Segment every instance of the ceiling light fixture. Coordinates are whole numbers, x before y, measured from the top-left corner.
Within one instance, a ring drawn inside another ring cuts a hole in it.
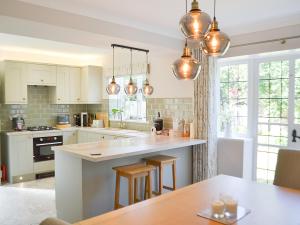
[[[191,51],[188,47],[187,41],[187,37],[185,41],[185,46],[183,51],[183,55],[173,63],[172,68],[173,73],[175,77],[179,80],[193,80],[197,78],[200,73],[201,69],[201,65],[197,60],[192,57]],[[187,0],[186,1],[186,6],[185,10],[186,14],[181,20],[186,19],[185,23],[186,25],[188,20],[187,5]],[[196,8],[195,3],[194,6]]]
[[[202,52],[209,56],[220,56],[224,55],[227,51],[230,45],[230,39],[225,33],[220,31],[218,27],[218,23],[215,16],[216,0],[214,0],[214,17],[212,23],[210,16],[206,13],[200,10],[198,4],[197,0],[192,0],[192,6],[191,10],[187,13],[187,0],[185,2],[186,10],[186,14],[181,18],[180,23],[180,28],[184,35],[186,36],[184,52],[181,58],[177,60],[173,63],[172,68],[173,73],[177,79],[182,80],[192,80],[197,78],[201,71],[202,66],[200,61],[193,58],[191,52],[187,44],[187,40],[198,41],[201,47],[200,52],[200,58],[201,60]],[[211,26],[209,30],[208,32],[209,26]]]
[[[205,35],[204,40],[202,44],[202,49],[204,53],[210,56],[215,56],[213,57],[221,56],[225,54],[229,48],[230,44],[230,40],[228,36],[218,28],[218,23],[215,16],[216,6],[216,0],[214,0],[214,17],[209,32]]]
[[[138,89],[136,85],[133,81],[132,79],[133,71],[132,55],[132,49],[130,49],[130,53],[131,55],[130,60],[131,58],[130,65],[131,63],[130,69],[131,67],[131,73],[129,82],[125,88],[124,89],[125,92],[127,96],[132,96],[136,94]]]
[[[116,83],[114,73],[114,66],[115,68],[114,61],[114,46],[112,46],[113,48],[113,66],[112,71],[113,69],[113,74],[111,83],[107,86],[106,90],[109,96],[110,95],[117,95],[120,91],[120,86]]]
[[[199,9],[199,5],[197,0],[193,0],[191,5],[191,9],[187,14],[187,0],[186,3],[186,13],[181,19],[179,25],[180,23],[180,28],[183,33],[186,37],[187,38],[194,40],[202,40],[209,27],[211,23],[211,19],[209,15]]]
[[[148,52],[146,52],[146,79],[143,86],[142,91],[142,92],[144,96],[148,96],[152,95],[154,90],[153,86],[150,85],[148,78],[148,76],[150,72],[150,66],[148,62]]]
[[[197,78],[200,73],[201,69],[201,64],[197,60],[192,57],[191,52],[187,45],[187,41],[186,39],[185,46],[183,52],[183,54],[180,59],[177,60],[173,63],[172,68],[173,73],[175,77],[179,80],[193,80]]]

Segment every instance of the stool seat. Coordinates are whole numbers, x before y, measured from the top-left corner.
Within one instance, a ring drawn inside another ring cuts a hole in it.
[[[147,161],[145,162],[154,163],[152,164],[156,163],[159,164],[163,163],[167,164],[170,163],[170,164],[174,162],[174,160],[178,159],[177,158],[177,157],[170,156],[166,155],[156,155],[154,156],[149,157],[143,159]]]
[[[125,176],[135,176],[146,173],[155,169],[155,167],[151,165],[146,165],[142,163],[138,163],[138,164],[125,165],[125,166],[114,167],[113,169],[121,173],[120,174],[120,175]]]

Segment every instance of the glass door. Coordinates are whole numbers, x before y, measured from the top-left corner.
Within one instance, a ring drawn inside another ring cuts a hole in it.
[[[267,61],[258,63],[258,115],[257,122],[258,120],[257,129],[257,169],[256,177],[258,182],[269,183],[273,182],[277,158],[277,153],[280,148],[286,148],[288,145],[288,109],[289,87],[289,60],[278,60],[274,61]]]
[[[257,152],[256,159],[256,178],[258,182],[265,183],[273,183],[276,167],[278,150],[282,148],[293,148],[296,146],[291,143],[291,132],[300,122],[300,59],[291,57],[287,58],[282,57],[278,59],[266,59],[259,61],[255,65],[257,69],[257,82],[258,86],[257,91],[257,133],[256,148]]]

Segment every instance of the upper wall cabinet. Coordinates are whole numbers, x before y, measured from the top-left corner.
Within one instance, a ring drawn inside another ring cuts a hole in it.
[[[32,63],[12,61],[4,61],[0,66],[0,80],[1,86],[0,91],[5,93],[0,93],[0,97],[4,95],[4,104],[27,104],[27,85],[32,85],[49,86],[50,94],[50,102],[53,104],[97,104],[101,103],[102,97],[102,71],[101,67],[93,66],[87,66],[82,68],[78,67]]]
[[[8,61],[5,61],[4,66],[4,102],[7,104],[27,104],[27,86],[26,82],[27,66],[25,63]]]
[[[27,64],[28,68],[27,79],[27,84],[30,85],[37,85],[52,86],[56,86],[56,66],[54,65],[33,64],[32,64],[31,63]]]
[[[102,71],[101,67],[93,66],[86,66],[81,69],[81,102],[87,104],[97,104],[101,103],[102,99]]]
[[[57,66],[57,72],[56,77],[57,83],[56,87],[51,87],[50,91],[50,95],[51,103],[56,104],[78,104],[80,103],[81,83],[80,85],[81,78],[80,69],[81,68],[77,67]]]
[[[70,104],[76,104],[81,103],[81,69],[76,67],[71,67],[73,68],[69,68],[69,72],[70,78],[69,82],[70,88]]]

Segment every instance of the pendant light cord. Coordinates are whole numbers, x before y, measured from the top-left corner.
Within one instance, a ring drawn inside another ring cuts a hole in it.
[[[214,19],[216,19],[215,15],[216,9],[216,0],[214,0]]]
[[[148,68],[148,53],[146,53],[146,79],[148,74],[149,73]]]
[[[131,54],[131,76],[129,77],[132,77],[133,70],[132,69],[132,65],[133,67],[132,62],[132,49],[130,50]]]
[[[187,7],[187,0],[184,2],[186,3],[185,6],[186,20],[186,24],[187,22],[187,12],[188,14]],[[185,38],[185,48],[187,48],[187,38]]]
[[[115,74],[114,70],[115,64],[114,59],[115,61],[114,56],[114,52],[115,50],[113,46],[113,80],[115,77],[114,76]]]

